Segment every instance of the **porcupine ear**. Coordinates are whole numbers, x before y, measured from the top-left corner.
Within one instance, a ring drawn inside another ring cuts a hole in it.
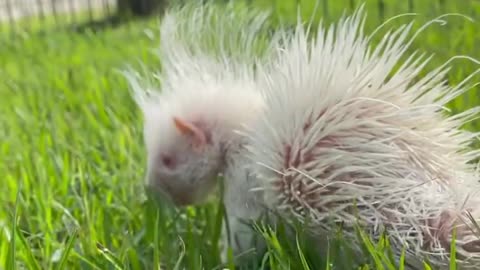
[[[182,135],[186,135],[190,137],[193,141],[192,142],[195,149],[196,150],[200,150],[207,143],[206,136],[205,132],[199,128],[193,123],[187,121],[178,117],[173,116],[173,121],[176,128]]]

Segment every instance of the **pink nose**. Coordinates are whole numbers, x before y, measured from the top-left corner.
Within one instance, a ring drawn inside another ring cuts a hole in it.
[[[175,187],[170,183],[171,181],[165,179],[159,180],[159,178],[154,179],[150,178],[147,184],[147,188],[152,191],[154,196],[159,196],[165,198],[170,201],[176,206],[180,207],[189,205],[193,204],[194,200],[193,197],[194,191],[187,188]]]

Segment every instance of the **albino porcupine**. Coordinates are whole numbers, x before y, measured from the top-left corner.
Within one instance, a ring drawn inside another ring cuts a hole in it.
[[[445,65],[414,81],[427,62],[417,55],[410,56],[399,69],[394,71],[409,45],[407,37],[411,24],[390,33],[374,50],[370,51],[370,37],[362,34],[362,14],[361,10],[328,29],[320,27],[316,39],[310,41],[304,27],[299,23],[294,34],[280,28],[275,36],[283,39],[264,42],[261,30],[267,16],[237,9],[224,10],[209,5],[185,7],[168,11],[161,25],[161,57],[163,68],[156,78],[161,82],[162,92],[149,91],[156,86],[141,83],[133,73],[126,73],[144,117],[144,134],[148,158],[147,187],[167,194],[177,206],[196,204],[204,200],[214,189],[217,175],[224,175],[225,185],[224,200],[231,234],[223,237],[241,240],[232,244],[236,255],[249,248],[252,232],[242,225],[241,219],[257,219],[262,213],[261,205],[301,220],[308,218],[315,222],[312,231],[328,234],[336,229],[327,221],[344,222],[345,235],[353,235],[352,224],[357,220],[368,226],[373,237],[379,237],[381,227],[386,227],[397,252],[404,243],[411,255],[430,255],[430,260],[440,265],[447,262],[452,227],[466,220],[464,210],[476,207],[475,217],[479,217],[478,196],[468,196],[478,188],[476,172],[469,163],[478,156],[478,152],[468,150],[467,145],[476,136],[460,129],[461,124],[475,118],[478,108],[450,117],[441,114],[444,104],[468,89],[462,84],[452,89],[442,80],[448,69]],[[465,265],[468,257],[478,260],[479,242],[467,227],[458,227],[457,232],[458,257]],[[266,55],[259,63],[258,74],[253,71],[259,50]]]
[[[397,30],[388,32],[375,47],[371,41],[372,36],[364,35],[362,29],[365,18],[362,7],[351,16],[344,17],[327,29],[321,25],[310,41],[307,26],[298,23],[294,33],[283,33],[274,59],[267,67],[259,69],[257,87],[264,96],[264,110],[246,132],[249,163],[248,168],[256,182],[256,189],[262,191],[262,200],[268,208],[276,210],[289,218],[308,220],[312,232],[325,235],[336,231],[335,224],[341,223],[345,235],[353,237],[355,221],[365,226],[372,237],[378,239],[385,228],[398,257],[405,245],[409,259],[428,258],[433,265],[447,266],[453,229],[456,228],[456,258],[463,268],[480,268],[480,239],[474,232],[467,211],[480,220],[479,178],[472,161],[479,157],[479,151],[468,149],[478,133],[470,133],[459,128],[465,123],[479,116],[480,106],[453,116],[444,114],[446,103],[469,89],[466,85],[471,76],[454,88],[443,80],[449,70],[448,63],[418,78],[430,59],[416,53],[406,55],[411,41],[408,36],[413,24],[404,25]]]

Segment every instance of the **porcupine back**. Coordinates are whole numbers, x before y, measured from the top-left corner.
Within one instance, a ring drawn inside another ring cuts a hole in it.
[[[478,195],[472,193],[479,190],[477,174],[471,162],[479,156],[479,152],[468,148],[476,135],[459,128],[479,115],[479,106],[451,117],[446,115],[444,108],[447,103],[470,88],[466,86],[471,76],[454,88],[443,80],[450,67],[446,64],[418,78],[430,58],[416,53],[406,54],[412,39],[407,38],[413,23],[388,32],[377,46],[371,46],[371,37],[362,33],[365,18],[361,9],[328,28],[320,26],[313,39],[309,41],[309,30],[299,23],[292,34],[284,33],[274,64],[261,70],[259,86],[264,92],[267,109],[247,133],[249,140],[249,157],[253,162],[251,169],[257,177],[257,188],[261,190],[268,207],[304,221],[308,218],[314,232],[335,232],[334,223],[343,222],[344,234],[354,236],[353,225],[356,220],[367,227],[372,237],[378,238],[385,227],[399,255],[401,246],[407,244],[407,252],[416,255],[429,253],[431,262],[443,263],[447,259],[453,224],[462,224],[458,217],[465,217],[464,211],[480,205]],[[468,227],[459,227],[457,233],[458,257],[465,260],[466,255],[480,261],[480,242]]]

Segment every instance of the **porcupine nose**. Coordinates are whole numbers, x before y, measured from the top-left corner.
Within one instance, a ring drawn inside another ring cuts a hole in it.
[[[169,201],[175,205],[180,207],[188,205],[193,203],[193,197],[192,199],[193,190],[189,190],[188,188],[179,186],[180,185],[174,186],[178,181],[174,179],[170,179],[163,176],[157,174],[149,173],[147,177],[145,188],[147,190],[147,194],[163,201]]]

